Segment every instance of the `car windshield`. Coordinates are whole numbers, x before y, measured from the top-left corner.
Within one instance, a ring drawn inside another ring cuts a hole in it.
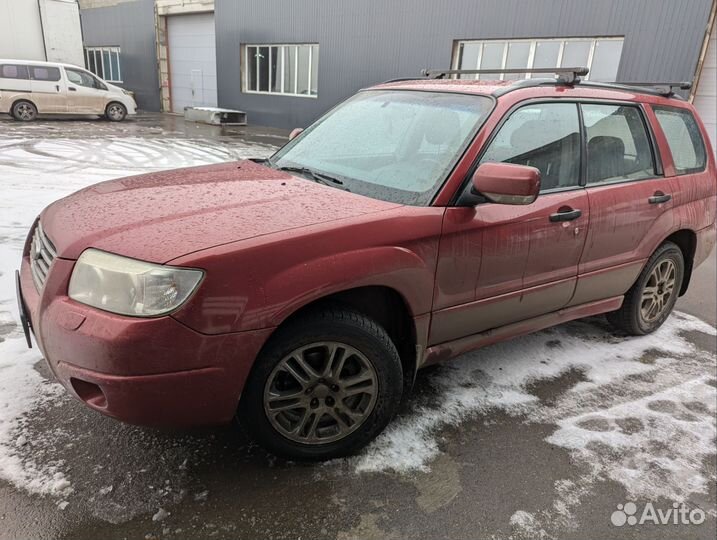
[[[279,150],[269,161],[272,166],[306,174],[308,178],[377,199],[412,205],[428,205],[492,108],[492,99],[483,96],[449,93],[414,91],[376,91],[360,92],[324,116],[295,139]]]

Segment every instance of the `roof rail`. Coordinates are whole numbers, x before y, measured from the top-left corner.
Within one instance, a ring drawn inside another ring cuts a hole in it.
[[[433,79],[443,79],[446,75],[493,74],[553,74],[557,75],[557,82],[565,84],[573,84],[580,81],[579,77],[587,75],[590,70],[586,67],[560,67],[558,68],[530,68],[508,69],[476,69],[472,70],[456,69],[449,69],[445,70],[435,69],[422,69],[421,74]]]
[[[647,87],[651,89],[656,93],[666,97],[674,95],[674,89],[689,90],[692,88],[692,82],[688,81],[656,82],[625,82],[619,81],[613,84],[628,87],[633,87],[642,88]]]

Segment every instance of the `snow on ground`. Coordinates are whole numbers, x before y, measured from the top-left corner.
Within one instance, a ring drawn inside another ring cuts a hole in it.
[[[90,184],[109,179],[170,168],[183,167],[233,160],[243,157],[265,157],[273,152],[271,148],[241,142],[219,143],[201,139],[185,139],[173,134],[148,138],[107,136],[106,132],[93,137],[95,127],[105,127],[97,122],[88,122],[81,127],[89,134],[84,139],[76,136],[42,138],[41,124],[25,127],[3,122],[0,133],[0,477],[31,492],[41,494],[66,495],[72,491],[70,480],[64,472],[62,460],[43,461],[27,448],[42,446],[27,440],[29,412],[42,405],[67,399],[59,384],[44,379],[33,366],[42,358],[37,348],[28,350],[18,321],[15,294],[14,272],[19,265],[23,245],[29,228],[40,211],[50,203]],[[52,126],[68,127],[77,124],[59,123]],[[33,133],[34,137],[23,137],[27,133]]]

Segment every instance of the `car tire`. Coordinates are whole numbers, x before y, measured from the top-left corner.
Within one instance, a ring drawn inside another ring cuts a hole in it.
[[[608,321],[617,329],[631,335],[644,335],[655,331],[663,324],[672,311],[679,295],[684,275],[684,259],[681,249],[675,244],[671,242],[665,242],[652,254],[635,283],[626,294],[621,308],[616,311],[607,314]]]
[[[29,122],[36,120],[38,112],[36,106],[32,102],[25,100],[20,100],[13,104],[11,114],[16,121]]]
[[[105,118],[113,122],[118,122],[122,121],[126,118],[127,114],[127,110],[125,106],[118,102],[112,102],[107,105],[105,112]]]
[[[258,443],[271,453],[290,459],[317,461],[346,456],[354,453],[372,441],[386,426],[394,416],[400,404],[403,387],[402,365],[396,347],[385,330],[373,320],[356,311],[338,306],[313,312],[280,327],[261,352],[246,383],[238,410],[237,420]]]

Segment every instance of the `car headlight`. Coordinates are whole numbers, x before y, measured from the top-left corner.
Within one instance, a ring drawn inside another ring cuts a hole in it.
[[[183,268],[149,263],[94,249],[86,249],[77,260],[70,280],[68,295],[75,301],[117,314],[142,317],[153,317],[171,312],[183,304],[199,284],[203,276],[203,270]]]

